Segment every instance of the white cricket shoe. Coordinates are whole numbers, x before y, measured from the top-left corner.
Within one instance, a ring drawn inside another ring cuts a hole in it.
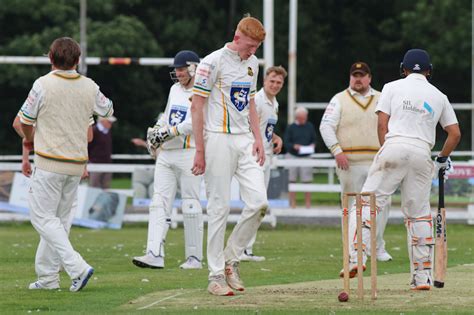
[[[77,292],[79,291],[86,286],[88,281],[93,274],[94,273],[94,269],[93,268],[89,266],[79,277],[72,280],[72,283],[70,289],[71,292]]]
[[[209,277],[208,292],[214,295],[221,296],[232,296],[235,294],[234,293],[227,283],[224,275],[216,275],[218,276],[213,276]]]
[[[233,289],[239,291],[244,291],[245,289],[243,282],[240,277],[239,262],[232,262],[234,263],[226,264],[225,269],[225,277],[228,285]]]
[[[377,252],[377,260],[383,262],[390,261],[392,260],[392,256],[383,248],[384,249],[378,249]]]
[[[34,282],[29,284],[28,289],[31,290],[51,290],[58,289],[60,288],[58,283],[52,285],[48,285],[40,284],[42,283],[38,280]]]
[[[153,255],[150,251],[146,255],[137,257],[134,257],[132,261],[136,266],[143,268],[160,269],[164,268],[164,258],[161,256],[157,256]]]
[[[263,256],[257,256],[252,253],[248,253],[247,250],[244,250],[243,254],[240,256],[240,260],[242,261],[246,261],[259,262],[265,261],[266,258]]]
[[[189,256],[186,261],[182,264],[180,266],[181,269],[202,269],[202,264],[200,260],[197,257],[193,256]]]

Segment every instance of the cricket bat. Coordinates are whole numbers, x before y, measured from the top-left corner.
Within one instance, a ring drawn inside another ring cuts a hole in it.
[[[444,200],[444,169],[441,169],[438,174],[439,184],[439,192],[438,207],[436,219],[435,240],[435,273],[434,286],[437,288],[443,288],[446,274],[447,262],[447,244],[446,221],[446,212]]]

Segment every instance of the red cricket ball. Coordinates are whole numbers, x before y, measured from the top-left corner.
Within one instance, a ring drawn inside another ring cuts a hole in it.
[[[341,292],[338,296],[338,300],[341,302],[347,302],[349,300],[349,296],[348,293],[347,293],[343,291],[344,292]]]

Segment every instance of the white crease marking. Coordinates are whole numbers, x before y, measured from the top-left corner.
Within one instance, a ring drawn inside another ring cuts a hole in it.
[[[139,308],[136,310],[141,310],[146,309],[155,305],[159,304],[159,303],[179,296],[185,294],[185,292],[181,292],[183,293],[174,294],[176,295],[166,297],[160,300],[154,302],[148,305]]]

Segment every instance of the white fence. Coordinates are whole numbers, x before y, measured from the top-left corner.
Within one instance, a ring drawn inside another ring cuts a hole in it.
[[[311,158],[303,159],[280,158],[275,156],[272,162],[272,167],[281,167],[285,168],[296,167],[312,167],[328,174],[328,182],[323,184],[316,184],[290,183],[288,187],[288,191],[293,192],[340,192],[341,188],[339,184],[335,183],[335,172],[336,164],[334,159],[326,159],[332,156],[328,153],[323,153],[319,154],[313,154]],[[155,167],[150,164],[127,164],[123,163],[101,164],[88,164],[88,172],[95,172],[126,173],[132,174],[135,169],[150,169]],[[140,155],[119,154],[111,156],[115,160],[149,160],[152,158],[148,155]],[[21,171],[21,164],[17,162],[0,162],[0,171]],[[21,155],[0,156],[0,161],[21,161]],[[474,155],[474,152],[468,151],[453,152],[452,156],[459,157],[470,157]],[[461,167],[474,165],[474,160],[457,162],[454,165]],[[123,189],[114,191],[123,193],[130,197],[133,196],[133,189]],[[434,157],[440,152],[432,152]]]

